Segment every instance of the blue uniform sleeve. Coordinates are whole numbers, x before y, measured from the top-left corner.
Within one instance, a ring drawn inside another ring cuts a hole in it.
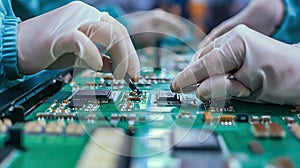
[[[291,44],[298,43],[300,40],[300,0],[283,0],[285,7],[285,12],[283,20],[281,24],[278,28],[276,32],[273,34],[273,38]]]
[[[8,80],[12,80],[16,79],[21,78],[23,77],[21,73],[19,71],[17,67],[17,36],[18,24],[21,20],[15,16],[12,10],[10,0],[1,0],[0,9],[0,16],[1,20],[0,24],[1,28],[1,32],[0,37],[1,35],[0,50],[0,86]]]

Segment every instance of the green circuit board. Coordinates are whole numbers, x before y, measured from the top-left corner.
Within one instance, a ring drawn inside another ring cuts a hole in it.
[[[300,146],[299,142],[300,132],[298,108],[287,106],[254,104],[231,99],[221,99],[206,103],[196,98],[194,94],[177,94],[170,92],[169,86],[175,74],[162,69],[152,68],[146,68],[141,71],[141,80],[135,84],[143,93],[138,95],[130,90],[124,80],[115,80],[111,74],[105,73],[98,73],[87,70],[77,72],[73,74],[73,79],[47,101],[43,103],[25,118],[26,122],[12,125],[9,120],[3,120],[0,124],[2,133],[0,140],[3,145],[7,136],[7,127],[17,127],[24,131],[22,138],[25,150],[14,150],[1,166],[8,167],[26,167],[30,168],[41,167],[45,168],[62,167],[141,167],[166,168],[189,167],[244,167],[248,168],[267,167],[297,167],[300,163],[299,156]]]

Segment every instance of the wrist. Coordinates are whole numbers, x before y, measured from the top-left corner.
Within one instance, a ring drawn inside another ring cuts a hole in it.
[[[19,79],[17,78],[22,78],[23,76],[20,72],[17,65],[18,65],[18,57],[17,44],[17,40],[18,24],[21,20],[19,18],[13,17],[6,17],[1,21],[3,22],[2,37],[2,45],[3,43],[2,50],[2,61],[6,78],[10,80]]]

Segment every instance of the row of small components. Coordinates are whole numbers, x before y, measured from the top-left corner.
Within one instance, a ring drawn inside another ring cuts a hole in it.
[[[285,131],[280,124],[276,123],[272,123],[271,118],[269,115],[265,115],[260,117],[256,116],[252,116],[252,118],[250,122],[252,125],[252,132],[256,138],[264,138],[268,137],[275,138],[283,138],[286,136],[286,132]],[[282,117],[282,120],[285,121],[286,124],[289,128],[292,134],[299,140],[300,140],[300,127],[298,123],[296,122],[295,118],[288,116],[284,117]],[[299,118],[300,120],[300,114],[297,114],[297,118]]]
[[[215,112],[234,112],[235,110],[233,106],[231,105],[227,106],[229,107],[216,107],[210,106],[208,111]]]
[[[89,102],[86,100],[85,100],[81,102],[77,101],[74,103],[73,101],[63,100],[62,103],[57,103],[57,100],[54,100],[52,105],[45,111],[45,115],[48,114],[48,117],[46,118],[53,117],[58,117],[56,118],[67,116],[71,113],[71,110],[72,108],[77,109],[75,106],[76,105],[84,107],[84,111],[94,111],[98,110],[99,106],[99,101],[97,100],[92,101],[94,102]],[[88,102],[86,106],[84,106],[86,105],[81,103],[84,102]],[[69,116],[72,117],[72,114]],[[43,115],[41,114],[40,114],[39,115]],[[36,116],[38,117],[40,116]]]
[[[78,119],[82,121],[85,120],[90,123],[93,123],[97,121],[97,120],[102,121],[109,121],[109,120],[114,122],[115,123],[116,121],[119,122],[138,121],[141,122],[145,122],[147,121],[147,117],[144,115],[139,115],[137,118],[136,114],[126,114],[122,113],[118,114],[119,113],[112,113],[109,118],[109,116],[98,116],[94,113],[90,113],[87,117],[82,116],[78,116]]]
[[[215,99],[207,102],[203,102],[201,105],[202,107],[205,111],[218,112],[235,112],[235,108],[234,107],[231,103],[229,99],[225,98],[227,99]]]
[[[69,104],[68,100],[64,100],[60,103],[57,103],[59,102],[55,99],[46,112],[55,113],[69,113],[70,111],[68,107],[68,102]]]
[[[126,84],[124,80],[117,80],[113,78],[113,77],[109,75],[104,75],[106,76],[101,77],[98,82],[87,82],[86,81],[85,86],[92,87],[105,87],[103,86],[109,87],[111,86],[119,88],[123,88],[125,85]],[[166,83],[170,81],[171,80],[167,78],[151,77],[147,77],[143,78],[142,76],[139,81],[134,83],[136,86],[143,87],[151,87],[152,84]]]
[[[73,122],[69,122],[67,126],[65,122],[63,119],[55,121],[52,121],[47,123],[45,119],[41,118],[36,121],[32,121],[25,123],[24,132],[30,134],[42,134],[42,133],[50,135],[59,135],[63,134],[67,135],[80,136],[84,134],[85,130],[85,129],[84,125]]]
[[[285,131],[281,126],[279,123],[274,123],[270,122],[266,124],[264,123],[253,123],[251,126],[251,130],[253,134],[256,138],[265,138],[269,137],[274,138],[284,138],[286,136],[286,132]]]
[[[224,115],[226,114],[221,115],[214,113],[210,112],[212,111],[208,111],[203,113],[203,120],[205,124],[216,124],[220,123],[221,125],[230,126],[234,125],[234,121],[236,116],[232,115]],[[243,122],[243,121],[248,119],[248,115],[247,117],[243,115],[241,117],[239,114],[238,119],[238,120]]]
[[[113,80],[115,79],[112,73],[104,73],[92,71],[91,71],[88,70],[81,74],[82,79],[83,78],[103,78],[105,80]],[[153,81],[154,80],[166,82],[168,82],[172,79],[169,78],[165,78],[165,77],[158,76],[154,73],[150,73],[152,74],[147,74],[141,75],[140,79],[149,80]]]
[[[121,103],[119,106],[120,111],[131,111],[134,107],[135,102],[139,102],[137,103],[143,102],[147,100],[147,92],[143,92],[143,94],[139,94],[139,96],[137,93],[130,91],[132,92],[126,92],[122,98]]]

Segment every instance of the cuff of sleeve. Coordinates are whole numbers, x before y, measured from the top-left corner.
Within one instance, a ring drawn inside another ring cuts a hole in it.
[[[24,77],[23,76],[20,72],[17,65],[18,52],[17,49],[17,40],[18,24],[21,20],[19,18],[13,17],[5,17],[2,22],[3,22],[2,37],[2,42],[3,46],[2,51],[2,59],[5,75],[7,79],[12,80],[20,78]]]

